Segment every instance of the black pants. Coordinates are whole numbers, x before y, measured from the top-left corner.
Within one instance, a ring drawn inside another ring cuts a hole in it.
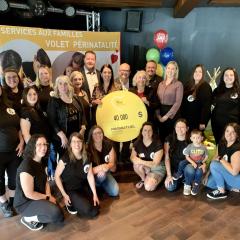
[[[78,214],[84,217],[88,217],[92,218],[98,215],[99,211],[98,207],[93,205],[93,200],[89,198],[91,197],[85,192],[81,191],[74,190],[76,191],[72,191],[68,192],[68,194],[69,196],[73,207],[77,210]]]
[[[15,152],[12,152],[0,153],[0,196],[4,195],[5,193],[5,171],[7,172],[8,178],[8,188],[11,190],[15,190],[16,184],[16,172],[19,165],[22,159],[17,156],[17,152],[13,151]]]
[[[46,200],[30,200],[27,206],[20,214],[25,217],[30,217],[37,216],[39,222],[42,223],[56,223],[61,222],[65,219],[64,218],[63,214],[60,208],[56,205]]]

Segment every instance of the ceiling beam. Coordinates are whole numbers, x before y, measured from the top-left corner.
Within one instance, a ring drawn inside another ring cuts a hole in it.
[[[119,8],[138,7],[145,7],[149,8],[154,7],[161,7],[162,5],[162,0],[90,0],[86,1],[72,0],[51,0],[51,2],[61,3],[65,3],[71,4],[82,7],[88,7],[107,8]]]
[[[240,0],[210,0],[208,4],[210,5],[214,4],[221,5],[238,5],[240,4]]]
[[[200,1],[201,0],[178,0],[175,7],[174,8],[174,17],[177,18],[183,18],[193,9],[197,6]]]

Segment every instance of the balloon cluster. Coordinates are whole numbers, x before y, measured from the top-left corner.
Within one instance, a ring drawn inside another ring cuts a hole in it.
[[[152,60],[156,62],[157,64],[157,74],[162,77],[164,74],[164,69],[168,62],[174,60],[174,52],[172,48],[171,47],[167,47],[168,39],[168,34],[165,30],[161,29],[154,33],[154,41],[155,45],[160,49],[154,48],[152,48],[148,49],[146,56],[146,60],[148,61]]]

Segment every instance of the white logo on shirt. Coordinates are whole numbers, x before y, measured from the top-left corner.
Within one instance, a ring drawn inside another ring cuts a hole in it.
[[[231,99],[235,99],[238,98],[238,94],[236,93],[232,94],[230,96]]]
[[[190,102],[192,102],[196,99],[191,95],[190,94],[187,98],[187,100]]]
[[[222,160],[228,161],[228,156],[226,154],[222,157],[224,159]]]
[[[84,172],[87,173],[88,173],[90,165],[88,164],[87,163],[84,167]]]
[[[153,151],[150,155],[150,158],[153,159],[154,159],[154,157],[155,153]]]
[[[145,154],[144,153],[140,153],[139,156],[140,158],[144,158],[145,156]]]
[[[106,155],[104,159],[107,164],[109,161],[109,155]]]
[[[16,113],[15,110],[11,108],[7,108],[6,110],[8,114],[13,115],[17,114]]]

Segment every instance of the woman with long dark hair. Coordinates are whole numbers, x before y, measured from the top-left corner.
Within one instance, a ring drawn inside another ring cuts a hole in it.
[[[204,130],[206,127],[211,115],[212,90],[209,84],[204,80],[205,74],[205,70],[203,65],[199,64],[194,67],[194,68],[190,79],[185,86],[184,89],[183,102],[182,100],[181,111],[182,117],[186,119],[188,123],[189,129],[190,131],[194,129]]]
[[[229,123],[233,122],[240,123],[240,88],[238,74],[234,68],[226,68],[222,73],[218,87],[214,90],[213,95],[213,104],[214,108],[212,112],[211,119],[212,128],[216,144],[218,144],[224,132],[225,126]]]
[[[77,214],[89,217],[94,217],[99,213],[98,208],[99,202],[95,186],[95,182],[91,163],[87,158],[87,154],[85,148],[84,139],[82,135],[76,132],[72,133],[69,139],[69,145],[67,150],[63,157],[59,161],[57,166],[55,175],[56,183],[63,196],[66,207],[69,213],[74,214],[79,213]],[[92,197],[90,197],[87,188],[89,183],[92,193]]]
[[[21,223],[31,230],[36,231],[42,229],[45,223],[55,223],[63,221],[63,215],[60,209],[56,204],[56,199],[51,195],[50,186],[48,182],[45,169],[46,165],[45,162],[47,158],[48,146],[46,138],[42,135],[36,135],[32,135],[26,146],[23,157],[24,159],[19,167],[17,172],[16,185],[16,196],[14,200],[14,206],[18,213],[22,214]]]
[[[88,145],[87,149],[89,156],[90,161],[92,162],[93,168],[93,173],[95,178],[96,186],[101,187],[111,196],[118,196],[119,192],[119,186],[114,178],[111,173],[116,171],[116,155],[115,151],[111,142],[105,138],[102,128],[99,126],[95,125],[90,129],[89,134]]]
[[[141,181],[136,184],[137,189],[144,187],[146,191],[154,191],[158,185],[163,179],[166,173],[166,171],[163,161],[162,163],[163,152],[163,148],[160,140],[155,137],[153,133],[153,125],[149,122],[145,122],[142,126],[138,139],[134,142],[130,159],[133,163],[133,167],[136,174],[140,176]]]
[[[222,139],[219,144],[216,155],[211,162],[210,167],[210,175],[207,182],[206,186],[214,190],[208,193],[206,197],[213,199],[223,199],[227,197],[227,190],[233,191],[240,192],[240,126],[236,123],[230,123],[226,125]]]

